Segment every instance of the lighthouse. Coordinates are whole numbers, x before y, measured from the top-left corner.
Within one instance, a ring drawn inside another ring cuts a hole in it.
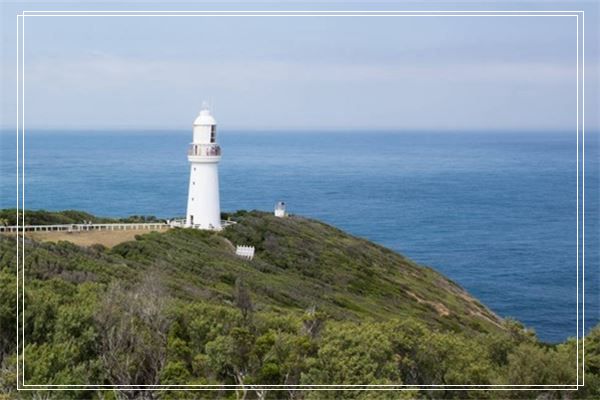
[[[202,109],[193,124],[193,139],[188,152],[188,160],[190,164],[190,174],[187,209],[185,226],[199,229],[212,230],[221,230],[218,166],[221,156],[221,150],[216,141],[216,122],[205,104]]]

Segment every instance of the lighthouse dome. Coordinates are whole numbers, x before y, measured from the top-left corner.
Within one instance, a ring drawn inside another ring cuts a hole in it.
[[[194,125],[216,125],[216,121],[215,120],[208,109],[209,108],[203,108],[200,112],[196,119],[194,121]]]

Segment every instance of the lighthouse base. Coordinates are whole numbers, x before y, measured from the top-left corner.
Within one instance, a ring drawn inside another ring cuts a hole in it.
[[[198,229],[203,230],[220,231],[224,228],[221,226],[215,227],[211,225],[208,226],[210,227],[206,227],[201,225],[184,225],[185,229],[186,228]]]
[[[186,216],[185,227],[207,230],[221,230],[221,221],[219,191],[218,162],[192,162],[190,170],[190,177],[187,212]]]

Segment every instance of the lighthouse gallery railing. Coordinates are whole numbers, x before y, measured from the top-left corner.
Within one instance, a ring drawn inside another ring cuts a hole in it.
[[[221,149],[219,145],[213,144],[194,144],[192,143],[188,151],[188,156],[221,156]]]

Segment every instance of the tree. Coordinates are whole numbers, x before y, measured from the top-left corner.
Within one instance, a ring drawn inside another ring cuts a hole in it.
[[[389,338],[382,332],[380,324],[364,323],[359,324],[339,323],[328,325],[324,332],[318,354],[307,374],[302,378],[302,383],[319,384],[328,384],[332,383],[361,385],[372,384],[401,384],[399,371]],[[352,392],[347,392],[344,396],[353,396]]]
[[[237,277],[235,284],[235,291],[234,296],[235,300],[235,304],[240,310],[242,314],[244,321],[250,324],[252,315],[253,307],[249,291],[240,277]]]
[[[325,320],[325,316],[321,313],[316,311],[316,306],[312,305],[309,309],[307,309],[302,319],[304,332],[312,339],[316,338],[324,327]]]
[[[99,351],[102,361],[110,376],[110,382],[117,385],[158,384],[160,379],[160,374],[166,362],[167,335],[169,326],[169,321],[165,313],[165,309],[168,298],[164,289],[156,278],[156,274],[147,274],[140,285],[130,290],[118,283],[110,285],[95,319],[100,332]],[[125,393],[131,396],[135,393]]]
[[[254,365],[255,365],[252,352],[255,339],[251,332],[246,328],[235,327],[232,331],[230,336],[220,336],[206,345],[206,352],[210,368],[218,374],[222,376],[233,378],[235,383],[241,386],[239,392],[236,388],[236,395],[238,399],[246,399],[248,393],[247,380]]]
[[[579,344],[583,341],[585,341],[585,386],[579,389],[576,396],[578,398],[600,398],[600,325],[595,326],[587,336],[581,340]],[[572,340],[558,347],[558,352],[566,352],[572,356],[575,351],[576,342]],[[583,363],[582,357],[580,357],[580,363]]]
[[[16,298],[15,293],[17,292],[16,281],[14,274],[9,274],[3,270],[0,273],[0,365],[2,365],[5,358],[11,354],[16,352],[16,329],[15,325],[16,315]]]

